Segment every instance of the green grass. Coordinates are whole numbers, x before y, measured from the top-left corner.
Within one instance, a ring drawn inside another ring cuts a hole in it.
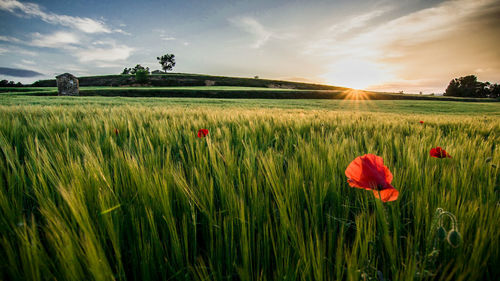
[[[430,100],[423,101],[419,100],[412,101],[406,100],[353,100],[293,99],[230,99],[182,98],[148,98],[136,97],[132,98],[126,97],[81,97],[39,96],[0,94],[0,105],[18,106],[29,105],[41,105],[48,106],[57,105],[70,107],[75,106],[109,106],[113,107],[126,105],[135,106],[155,106],[176,107],[197,108],[202,107],[207,109],[212,108],[230,108],[255,109],[264,108],[318,110],[364,112],[378,112],[412,114],[444,114],[467,115],[500,115],[499,103],[461,102],[436,101]]]
[[[112,98],[100,97],[43,97],[2,95],[0,101],[0,280],[370,280],[376,280],[381,273],[387,280],[495,280],[500,274],[499,148],[500,120],[498,104],[424,101],[254,100]],[[401,192],[398,201],[380,204],[370,191],[349,188],[344,172],[351,160],[366,153],[381,155],[394,176],[393,185]],[[439,207],[456,215],[463,241],[457,249],[436,238],[435,212]],[[452,159],[429,158],[429,149],[440,145],[452,155]],[[210,129],[209,137],[199,140],[195,134],[200,127]]]

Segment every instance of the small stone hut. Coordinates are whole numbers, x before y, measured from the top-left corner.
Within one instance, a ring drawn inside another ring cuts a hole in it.
[[[56,76],[57,85],[58,89],[58,95],[61,96],[78,96],[79,94],[79,82],[77,78],[73,75],[69,73],[66,73]]]

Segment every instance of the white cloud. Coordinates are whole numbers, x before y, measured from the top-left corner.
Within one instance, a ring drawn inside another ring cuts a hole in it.
[[[30,56],[34,57],[38,55],[36,52],[26,50],[17,48],[13,52],[21,54]]]
[[[176,38],[174,37],[162,35],[161,37],[160,35],[160,39],[163,40],[167,41],[176,40]]]
[[[75,53],[78,58],[80,62],[92,62],[96,61],[101,62],[111,62],[115,61],[126,60],[131,55],[134,50],[134,48],[129,47],[125,45],[118,45],[113,43],[106,47],[93,47],[86,49],[80,49]]]
[[[1,46],[0,49],[0,53],[13,53],[25,55],[32,56],[37,56],[37,53],[35,52],[30,51],[17,47]]]
[[[16,0],[0,0],[0,10],[4,10],[18,15],[17,12],[21,12],[30,17],[37,17],[46,22],[52,24],[57,24],[69,27],[75,28],[86,33],[112,33],[111,29],[104,23],[100,21],[85,17],[77,17],[65,15],[61,15],[50,12],[45,12],[38,4],[32,3],[22,3]]]
[[[120,33],[124,35],[131,36],[132,34],[121,29],[113,29],[113,32],[118,33]]]
[[[272,30],[266,27],[254,18],[247,16],[241,16],[228,19],[230,23],[231,23],[242,30],[254,36],[255,40],[249,47],[257,49],[265,45],[270,39],[291,39],[296,37],[296,34],[285,32],[280,31]]]
[[[371,21],[376,18],[381,16],[393,8],[387,7],[385,8],[379,9],[355,16],[345,21],[340,22],[335,24],[329,28],[328,32],[334,37],[338,37],[338,36],[347,34],[352,31],[365,26]]]
[[[18,43],[23,42],[19,39],[14,37],[8,36],[1,36],[0,34],[0,41],[4,41],[14,43]]]
[[[58,32],[51,34],[47,34],[33,33],[33,39],[30,43],[30,45],[41,47],[57,48],[70,49],[74,49],[76,46],[72,46],[80,42],[79,38],[76,34],[68,32]]]
[[[260,23],[256,19],[249,17],[239,17],[228,20],[232,23],[243,30],[255,36],[255,42],[250,46],[253,48],[259,48],[265,44],[269,39],[273,37],[273,33],[267,29]]]
[[[118,63],[109,63],[103,62],[99,62],[94,65],[101,68],[112,68],[123,67],[123,65]]]
[[[36,63],[34,61],[30,60],[22,59],[21,62],[25,64],[31,65],[35,65]]]

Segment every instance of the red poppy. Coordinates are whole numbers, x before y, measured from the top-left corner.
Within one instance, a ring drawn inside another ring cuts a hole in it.
[[[358,157],[352,161],[346,169],[345,174],[348,178],[348,182],[351,187],[359,188],[373,191],[375,197],[380,199],[384,202],[394,201],[398,198],[399,192],[391,184],[393,176],[389,169],[383,164],[383,160],[381,157],[371,154],[366,154],[366,155]]]
[[[420,124],[424,124],[424,121],[419,121]]]
[[[449,157],[447,158],[452,158],[445,150],[440,147],[435,147],[437,148],[432,148],[430,151],[430,155],[431,157],[440,158],[444,158]]]
[[[198,135],[197,133],[198,138],[206,137],[207,136],[209,132],[208,129],[201,129],[199,130],[198,131]]]
[[[115,135],[118,136],[119,132],[119,131],[116,127],[114,130]]]

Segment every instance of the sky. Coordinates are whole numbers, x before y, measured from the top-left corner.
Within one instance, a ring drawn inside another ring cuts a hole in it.
[[[0,78],[25,83],[54,78],[58,74],[69,72],[77,76],[119,74],[125,68],[140,64],[153,70],[161,68],[155,57],[168,53],[175,54],[177,64],[174,72],[289,80],[303,82],[321,83],[360,89],[414,93],[442,93],[452,78],[473,74],[481,81],[500,82],[500,0],[329,0],[243,0],[239,1],[205,0],[138,1],[62,0],[44,1],[0,0]]]

